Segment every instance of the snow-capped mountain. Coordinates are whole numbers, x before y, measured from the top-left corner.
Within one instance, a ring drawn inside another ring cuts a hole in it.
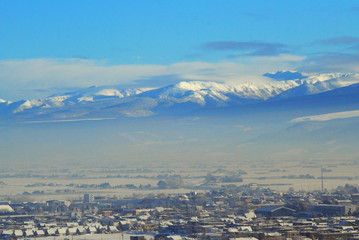
[[[359,78],[359,74],[337,73],[331,73],[327,74],[322,74],[307,76],[303,78],[296,80],[297,86],[276,96],[276,98],[286,98],[314,94],[324,92],[343,87],[358,83]]]
[[[117,89],[112,87],[100,87],[94,86],[89,88],[83,89],[77,91],[64,93],[65,94],[55,95],[42,99],[27,100],[20,104],[12,113],[20,113],[25,111],[29,109],[35,109],[39,108],[43,109],[52,108],[61,108],[71,106],[78,104],[84,104],[97,101],[101,101],[117,99],[125,98],[139,94],[152,88],[121,89]]]
[[[7,106],[0,109],[0,117],[6,113],[14,115],[20,115],[29,117],[52,118],[71,118],[83,116],[147,116],[165,112],[171,109],[175,111],[191,111],[204,108],[215,108],[229,106],[238,106],[272,100],[277,100],[320,93],[351,85],[359,82],[359,74],[338,73],[316,74],[309,75],[291,71],[279,71],[281,72],[263,74],[267,79],[254,82],[226,83],[203,81],[182,81],[172,85],[158,88],[131,88],[125,89],[113,86],[107,87],[100,87],[96,86],[62,94],[51,96],[43,99],[27,100],[10,103],[0,99],[0,104]]]
[[[240,103],[249,99],[256,100],[265,100],[274,96],[295,86],[297,84],[293,81],[276,82],[272,81],[256,84],[251,82],[247,82],[238,84],[233,84],[199,81],[187,81],[185,82],[181,82],[177,84],[154,90],[145,92],[140,95],[144,96],[159,99],[160,101],[164,101],[176,103],[192,102],[202,106],[204,106],[210,103],[220,106],[236,103]]]

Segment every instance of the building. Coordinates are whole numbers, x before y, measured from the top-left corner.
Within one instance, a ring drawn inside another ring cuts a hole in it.
[[[291,216],[294,214],[295,210],[282,206],[264,206],[260,208],[259,207],[256,211],[255,209],[255,213],[257,216],[266,217],[271,218],[269,217],[287,216]]]
[[[319,204],[314,206],[313,205],[312,211],[315,212],[320,213],[324,216],[343,216],[345,213],[345,206],[341,205],[322,204]]]
[[[87,203],[93,203],[94,202],[94,198],[93,194],[84,194],[84,201],[82,202]]]

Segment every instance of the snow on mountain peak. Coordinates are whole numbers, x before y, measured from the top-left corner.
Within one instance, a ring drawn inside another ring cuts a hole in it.
[[[196,91],[204,89],[214,89],[223,91],[227,91],[229,87],[222,83],[213,82],[203,81],[184,81],[175,85],[175,89],[176,88],[187,91]]]
[[[83,97],[81,97],[77,98],[78,102],[93,102],[93,100],[94,102],[93,97],[89,97],[85,96]]]
[[[343,73],[332,73],[304,75],[294,71],[278,71],[280,72],[264,74],[273,78],[261,79],[256,80],[226,83],[221,82],[199,81],[183,81],[176,84],[167,86],[160,88],[137,88],[119,89],[114,86],[110,87],[93,87],[79,90],[61,95],[53,96],[38,100],[30,100],[19,102],[13,113],[18,113],[35,108],[39,109],[38,113],[44,113],[45,109],[52,108],[70,107],[76,104],[90,104],[97,101],[93,106],[111,105],[118,106],[122,104],[131,103],[137,109],[141,109],[143,102],[153,101],[155,106],[172,106],[178,103],[193,103],[202,106],[215,107],[249,103],[250,102],[267,100],[275,97],[279,99],[318,93],[327,91],[357,83],[359,83],[359,74]],[[116,99],[129,97],[129,99],[118,103]],[[278,80],[284,76],[291,80]],[[0,104],[7,101],[0,99]],[[92,105],[88,105],[90,110]]]
[[[333,79],[337,79],[343,81],[347,81],[353,78],[358,78],[358,74],[348,73],[340,73],[336,72],[338,73],[325,73],[315,74],[307,77],[306,81],[313,83],[320,81],[327,81]]]
[[[53,105],[58,106],[62,106],[64,101],[70,97],[70,95],[63,95],[61,96],[56,96],[47,98],[45,99],[53,104]]]
[[[42,105],[43,104],[43,100],[26,100],[25,102],[21,104],[18,108],[13,111],[15,113],[23,112],[24,110],[34,108],[32,107],[37,107]]]
[[[115,97],[122,98],[137,95],[146,91],[152,90],[154,88],[139,88],[131,89],[133,88],[127,89],[116,89],[110,88],[112,89],[106,88],[94,93],[94,96]]]
[[[110,97],[111,96],[116,97],[114,96],[121,98],[125,97],[124,96],[121,92],[115,89],[103,89],[98,92],[94,94],[97,95]]]
[[[299,94],[296,89],[303,92],[304,91],[299,89],[305,87],[307,89],[305,94],[313,94],[331,90],[339,87],[343,87],[354,84],[359,82],[359,74],[343,73],[331,73],[307,75],[294,71],[277,71],[279,72],[264,74],[275,79],[276,80],[245,82],[234,84],[200,81],[187,81],[181,82],[168,89],[161,94],[161,98],[175,98],[186,97],[181,100],[190,100],[194,102],[199,102],[204,105],[207,97],[216,100],[216,101],[227,102],[231,100],[231,96],[235,96],[240,98],[255,99],[260,99],[265,100],[288,91],[295,96]],[[285,94],[282,96],[290,97],[290,94]]]
[[[5,103],[8,102],[4,100],[0,98],[0,103]]]
[[[233,101],[237,101],[240,99],[260,99],[264,100],[274,96],[286,90],[298,85],[298,83],[291,81],[271,81],[249,82],[244,82],[235,84],[201,81],[184,81],[164,88],[158,93],[157,97],[163,101],[170,101],[178,103],[187,102],[192,102],[204,106],[209,100],[219,106],[227,105],[229,103]]]
[[[310,76],[309,75],[307,79],[301,80],[301,84],[308,84],[312,85],[314,89],[317,89],[315,91],[311,91],[311,93],[316,93],[335,89],[336,88],[348,86],[359,82],[359,74],[345,73],[326,73],[324,74],[319,74]]]
[[[29,109],[36,107],[48,108],[53,107],[60,107],[64,106],[64,101],[70,97],[70,95],[60,95],[62,96],[57,96],[49,97],[44,99],[34,100],[27,100],[19,106],[17,106],[19,107],[12,112],[16,113],[23,112],[24,110]]]

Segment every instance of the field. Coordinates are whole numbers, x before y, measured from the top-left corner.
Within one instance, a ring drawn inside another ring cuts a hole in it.
[[[212,166],[194,166],[170,168],[141,168],[121,167],[109,169],[90,168],[86,169],[15,169],[3,169],[0,173],[0,196],[1,200],[23,201],[70,200],[81,200],[84,193],[91,193],[96,197],[119,199],[130,197],[137,197],[156,194],[179,194],[194,191],[204,191],[230,184],[239,185],[254,183],[280,191],[286,191],[290,188],[298,191],[302,190],[307,191],[320,190],[322,186],[321,173],[323,168],[323,185],[325,189],[331,189],[348,184],[354,185],[359,184],[358,162],[343,162],[339,163],[331,162],[273,162],[269,163],[259,162],[247,162],[239,165],[235,163]],[[180,183],[173,187],[161,188],[157,185],[159,181],[170,181],[167,179],[179,179]],[[224,179],[228,177],[239,176],[244,181],[222,181],[217,179]],[[215,181],[208,181],[208,175],[214,176]]]

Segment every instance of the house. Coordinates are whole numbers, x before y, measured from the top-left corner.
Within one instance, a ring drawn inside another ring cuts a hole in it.
[[[50,228],[45,231],[45,232],[47,236],[55,236],[56,234],[56,230],[58,229],[54,228]]]
[[[9,230],[11,229],[7,230],[3,230],[2,232],[2,236],[9,236],[13,235],[14,231],[15,230]]]
[[[31,230],[33,229],[28,229],[24,231],[24,236],[27,237],[33,237],[34,235],[33,231]]]
[[[251,226],[240,226],[239,230],[242,232],[252,232],[253,231]]]
[[[97,231],[96,227],[91,226],[86,229],[87,233],[92,234],[96,233]]]
[[[58,228],[56,231],[56,235],[61,236],[65,236],[66,234],[67,228]]]
[[[66,226],[70,228],[71,227],[77,227],[80,225],[76,222],[68,222],[67,221]]]
[[[264,233],[264,239],[267,240],[282,240],[282,236],[281,234],[277,232],[272,232],[274,233]]]
[[[44,230],[38,229],[37,228],[34,232],[35,236],[40,237],[46,236],[45,235],[45,234]]]
[[[21,230],[14,230],[13,235],[14,237],[18,238],[23,236],[23,231]]]
[[[99,228],[97,232],[101,234],[107,234],[108,233],[107,228],[103,227]]]
[[[66,234],[67,235],[76,235],[77,233],[78,228],[76,227],[71,227],[67,229]]]
[[[77,229],[77,233],[78,235],[82,235],[86,234],[86,230],[83,226],[79,226]]]
[[[116,226],[108,226],[108,232],[113,233],[119,233],[120,232],[117,228]]]
[[[169,240],[182,240],[183,238],[179,235],[171,235],[166,238]]]

